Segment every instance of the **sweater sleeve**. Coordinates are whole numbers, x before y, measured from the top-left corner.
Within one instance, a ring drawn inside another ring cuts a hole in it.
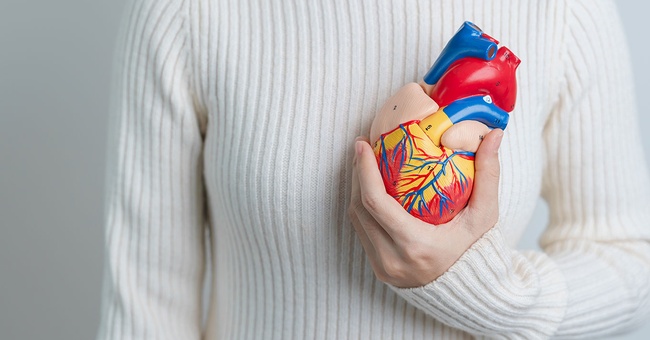
[[[519,251],[509,248],[502,235],[500,222],[485,234],[444,274],[430,284],[413,288],[390,287],[414,306],[447,324],[478,336],[516,338],[592,338],[626,331],[643,321],[649,308],[650,294],[650,183],[639,132],[631,71],[627,47],[616,7],[611,0],[567,0],[561,77],[558,100],[548,118],[544,131],[546,156],[542,195],[549,204],[550,222],[540,241],[542,251]]]
[[[205,119],[194,105],[196,93],[192,92],[191,62],[186,22],[186,1],[176,0],[129,1],[116,44],[109,124],[104,220],[105,234],[105,257],[101,320],[96,339],[199,339],[201,335],[202,291],[204,276],[205,234],[204,195],[202,173],[202,154]]]

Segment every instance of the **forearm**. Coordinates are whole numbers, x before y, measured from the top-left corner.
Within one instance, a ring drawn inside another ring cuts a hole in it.
[[[523,253],[507,247],[498,225],[472,246],[448,271],[436,280],[422,287],[404,289],[393,286],[389,286],[412,304],[433,317],[477,336],[516,338],[581,337],[591,338],[615,333],[630,328],[643,318],[649,302],[648,295],[650,291],[650,245],[642,241],[627,241],[604,243],[582,240],[563,241],[548,246],[545,252],[529,251]]]

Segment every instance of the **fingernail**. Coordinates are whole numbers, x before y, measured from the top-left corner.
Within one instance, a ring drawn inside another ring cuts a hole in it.
[[[363,139],[363,137],[362,136],[358,136],[355,138],[355,142],[358,141],[362,141]]]
[[[363,143],[365,143],[361,140],[357,140],[355,143],[356,154],[360,156],[363,150]]]

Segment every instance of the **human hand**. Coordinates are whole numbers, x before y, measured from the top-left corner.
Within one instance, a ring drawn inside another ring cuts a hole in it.
[[[495,225],[498,219],[498,187],[500,171],[498,150],[503,134],[502,130],[494,129],[485,136],[476,153],[475,160],[475,183],[468,205],[449,222],[438,225],[429,224],[410,215],[394,198],[387,194],[373,151],[366,138],[357,138],[352,178],[352,190],[351,201],[348,211],[353,226],[360,239],[375,274],[379,280],[401,288],[422,286],[436,279],[451,267],[470,246]]]

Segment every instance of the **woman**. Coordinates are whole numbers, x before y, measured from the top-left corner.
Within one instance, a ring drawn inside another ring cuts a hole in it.
[[[485,336],[502,338],[597,337],[627,330],[641,322],[648,307],[650,267],[650,184],[638,133],[630,67],[619,18],[613,1],[394,1],[360,2],[149,0],[131,2],[120,36],[111,126],[106,208],[106,259],[102,321],[97,338],[241,339],[382,338],[460,339]],[[476,155],[476,186],[469,205],[455,221],[454,228],[426,225],[407,214],[384,192],[368,139],[354,142],[356,136],[367,136],[376,111],[401,85],[419,80],[463,20],[470,20],[509,46],[523,60],[518,70],[519,96],[501,143],[498,128],[485,137]],[[542,252],[514,250],[541,193],[549,204],[551,220],[541,240]],[[203,281],[208,269],[212,270],[208,311],[202,326]]]

